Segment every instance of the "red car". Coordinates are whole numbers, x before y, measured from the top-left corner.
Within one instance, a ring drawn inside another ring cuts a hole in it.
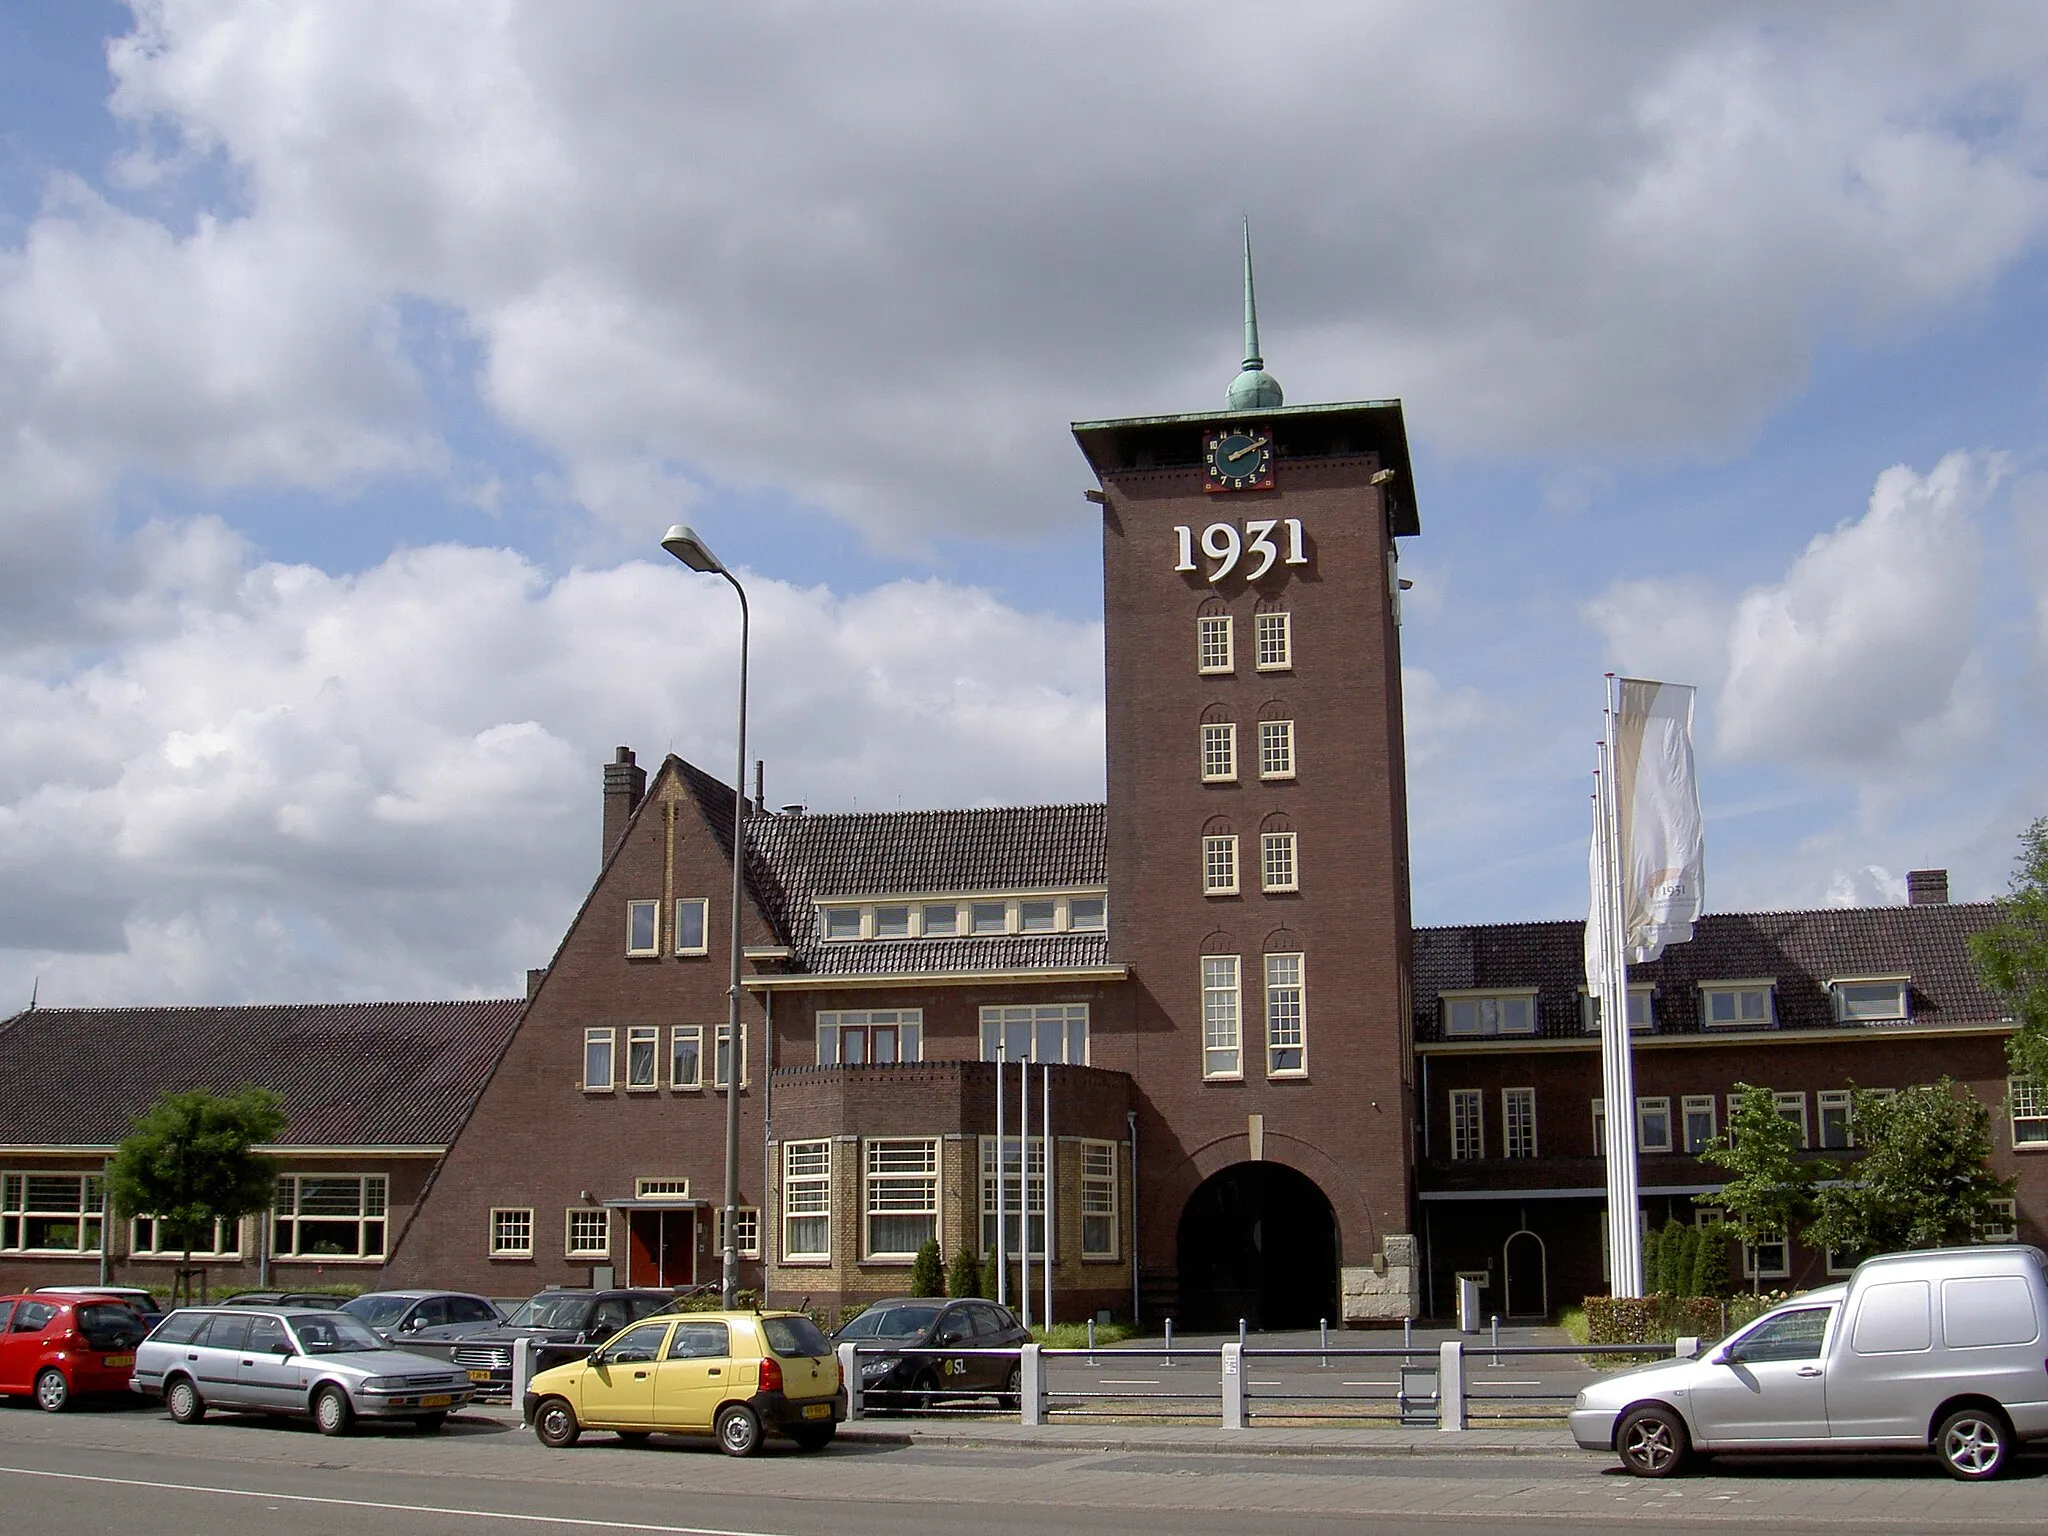
[[[140,1313],[127,1303],[110,1296],[31,1294],[0,1297],[0,1395],[33,1395],[38,1406],[48,1412],[63,1411],[77,1395],[127,1392],[136,1347],[148,1331]]]

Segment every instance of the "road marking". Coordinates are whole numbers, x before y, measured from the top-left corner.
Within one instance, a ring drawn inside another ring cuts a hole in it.
[[[1098,1384],[1106,1386],[1119,1385],[1154,1385],[1161,1384],[1159,1379],[1126,1379],[1100,1378]]]
[[[183,1484],[0,1466],[0,1473],[108,1486],[118,1486],[157,1491],[170,1491],[385,1512],[419,1513],[533,1524],[651,1533],[655,1536],[783,1536],[777,1533],[722,1528],[635,1523],[616,1520],[491,1511],[257,1491],[246,1489]]]

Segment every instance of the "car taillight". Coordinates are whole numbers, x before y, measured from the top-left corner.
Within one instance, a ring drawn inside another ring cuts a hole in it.
[[[784,1385],[783,1373],[779,1362],[772,1358],[763,1358],[760,1363],[758,1386],[761,1391],[781,1391]]]

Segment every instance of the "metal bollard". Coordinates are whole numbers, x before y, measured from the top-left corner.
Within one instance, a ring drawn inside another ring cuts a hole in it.
[[[1241,1317],[1239,1321],[1238,1344],[1241,1352],[1246,1345],[1248,1332],[1246,1319]]]
[[[1499,1346],[1500,1319],[1498,1313],[1491,1316],[1492,1357],[1489,1368],[1500,1368]]]
[[[1226,1429],[1242,1429],[1246,1427],[1244,1375],[1242,1368],[1242,1346],[1226,1343],[1221,1349],[1222,1427]]]
[[[1320,1347],[1322,1352],[1321,1367],[1327,1369],[1328,1365],[1327,1353],[1328,1343],[1328,1318],[1322,1318],[1319,1325]]]
[[[1173,1340],[1174,1326],[1172,1317],[1167,1317],[1164,1326],[1165,1350],[1165,1365],[1169,1367],[1174,1366],[1173,1353]]]
[[[1438,1395],[1439,1429],[1446,1432],[1463,1431],[1466,1427],[1466,1402],[1464,1386],[1464,1360],[1462,1339],[1444,1341],[1439,1350]]]
[[[1403,1349],[1413,1349],[1413,1319],[1403,1318]]]
[[[1019,1372],[1020,1378],[1020,1423],[1026,1426],[1039,1426],[1045,1422],[1045,1388],[1041,1347],[1035,1343],[1022,1346],[1020,1350]]]
[[[846,1419],[849,1423],[862,1419],[862,1383],[856,1345],[849,1342],[838,1345],[837,1352],[847,1403]]]
[[[1095,1356],[1096,1343],[1095,1320],[1091,1317],[1087,1323],[1087,1346],[1089,1354],[1088,1364],[1093,1368],[1097,1363]]]

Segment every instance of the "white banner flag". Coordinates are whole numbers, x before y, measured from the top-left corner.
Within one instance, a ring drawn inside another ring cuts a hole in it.
[[[1614,796],[1620,859],[1623,940],[1630,963],[1646,963],[1658,959],[1667,944],[1689,941],[1703,902],[1703,836],[1691,736],[1695,690],[1689,686],[1621,678],[1613,741]]]

